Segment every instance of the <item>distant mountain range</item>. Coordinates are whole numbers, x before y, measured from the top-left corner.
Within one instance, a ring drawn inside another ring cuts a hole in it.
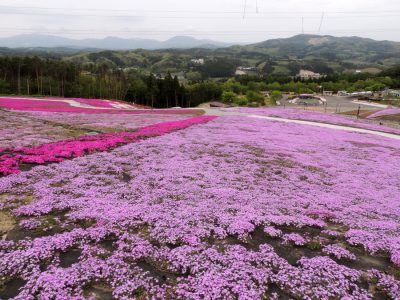
[[[101,39],[94,39],[92,38],[79,40],[50,35],[32,34],[25,34],[4,38],[0,38],[0,47],[17,48],[62,48],[85,49],[121,50],[140,49],[152,50],[173,48],[177,49],[200,48],[212,49],[231,46],[232,44],[204,39],[198,39],[188,36],[176,36],[165,41],[161,41],[150,39],[127,39],[115,37],[108,37]]]

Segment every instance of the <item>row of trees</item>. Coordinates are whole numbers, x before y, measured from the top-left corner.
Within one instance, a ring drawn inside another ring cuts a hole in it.
[[[122,99],[125,97],[129,80],[122,70],[114,69],[109,69],[105,65],[91,66],[85,69],[81,66],[66,61],[56,60],[42,59],[38,57],[0,57],[0,93],[6,94],[33,95],[42,95],[68,97],[82,97],[89,98],[93,97]]]
[[[222,86],[219,82],[205,81],[197,81],[187,85],[182,84],[168,72],[162,79],[151,74],[147,76],[131,74],[117,68],[110,68],[107,64],[89,65],[78,65],[67,61],[44,59],[37,57],[0,57],[0,94],[36,95],[45,96],[73,97],[92,98],[119,99],[154,107],[170,107],[177,106],[188,107],[195,106],[205,101],[212,100],[220,100],[222,92]]]
[[[242,93],[249,89],[259,91],[264,90],[268,91],[277,90],[285,92],[304,93],[320,92],[323,90],[327,90],[337,92],[343,90],[350,92],[366,90],[364,91],[380,91],[388,87],[393,87],[395,80],[389,77],[378,77],[374,78],[369,78],[365,80],[359,80],[353,83],[343,80],[337,82],[331,81],[316,82],[310,81],[295,81],[293,80],[286,83],[281,83],[277,81],[269,83],[262,81],[244,81],[240,78],[238,78],[234,81],[229,80],[223,85],[228,89],[236,93]]]
[[[245,100],[249,103],[263,103],[264,99],[259,92],[266,91],[286,92],[302,93],[323,91],[321,89],[334,91],[345,90],[349,91],[366,90],[377,91],[389,87],[400,86],[400,68],[394,68],[376,76],[368,74],[352,75],[333,75],[321,79],[309,81],[303,81],[289,77],[275,76],[241,76],[227,80],[215,81],[204,81],[194,76],[193,80],[184,84],[180,83],[178,79],[169,73],[162,77],[157,77],[152,74],[148,75],[130,73],[118,68],[112,68],[105,64],[94,64],[84,65],[56,59],[44,59],[37,57],[0,57],[0,94],[34,95],[115,99],[125,100],[153,107],[171,107],[176,106],[191,107],[207,101],[221,100],[231,103],[244,104]]]

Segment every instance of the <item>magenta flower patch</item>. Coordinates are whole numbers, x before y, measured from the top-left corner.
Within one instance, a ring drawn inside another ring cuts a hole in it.
[[[194,109],[147,109],[141,106],[134,105],[116,101],[93,99],[69,98],[40,98],[18,97],[0,97],[0,108],[10,109],[16,111],[45,112],[81,113],[90,114],[162,114],[194,114]]]
[[[183,129],[196,124],[205,123],[217,117],[203,116],[195,118],[179,121],[166,122],[141,128],[134,132],[123,132],[112,134],[104,134],[93,136],[86,136],[72,140],[61,141],[42,145],[35,147],[28,147],[14,148],[7,150],[7,154],[0,155],[0,174],[6,175],[19,173],[21,164],[43,164],[51,162],[60,162],[65,159],[77,157],[101,151],[106,151],[113,148],[130,143],[139,141],[140,139],[158,136],[169,133],[176,130]]]

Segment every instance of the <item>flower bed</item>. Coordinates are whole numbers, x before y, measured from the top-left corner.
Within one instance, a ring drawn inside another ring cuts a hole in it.
[[[11,211],[25,227],[19,235],[14,231],[7,234],[7,240],[0,242],[0,276],[2,285],[7,287],[19,282],[20,289],[15,290],[14,299],[82,299],[100,292],[118,299],[140,298],[171,299],[278,299],[283,298],[306,299],[371,299],[375,297],[400,299],[400,286],[398,278],[400,245],[400,179],[399,141],[382,137],[296,124],[288,124],[244,117],[220,117],[214,121],[118,148],[49,166],[40,166],[28,172],[0,178],[0,208]],[[142,134],[153,134],[149,127]]]
[[[39,145],[59,140],[68,139],[81,136],[87,133],[83,130],[78,128],[68,128],[60,126],[56,124],[51,124],[40,119],[34,118],[27,114],[9,112],[0,110],[0,148],[3,148],[0,153],[8,148]]]
[[[21,164],[43,164],[51,162],[60,162],[67,158],[73,158],[100,151],[105,151],[126,144],[138,141],[140,139],[157,136],[169,133],[173,131],[186,128],[195,124],[207,122],[215,118],[210,116],[200,117],[178,121],[173,121],[156,124],[141,128],[134,132],[123,132],[111,134],[101,134],[94,136],[84,136],[76,139],[56,142],[34,147],[13,148],[8,150],[6,154],[0,155],[0,174],[6,175],[19,173]]]
[[[365,129],[397,134],[400,134],[400,129],[375,124],[370,122],[366,120],[359,120],[348,118],[343,115],[339,115],[330,113],[326,113],[308,110],[295,109],[285,108],[287,109],[277,108],[232,108],[223,110],[227,111],[235,111],[244,113],[248,113],[262,115],[273,117],[292,119],[298,120],[313,121],[346,126]]]
[[[108,114],[93,114],[71,113],[43,112],[32,112],[30,113],[24,113],[25,115],[59,124],[71,125],[76,127],[103,131],[112,130],[131,130],[157,123],[190,118],[193,115],[187,114],[138,114],[134,115],[130,114],[120,114],[117,116],[111,116]]]
[[[400,109],[384,109],[386,110],[381,110],[367,116],[367,119],[372,119],[387,116],[396,115],[400,115]]]
[[[26,111],[49,112],[79,113],[92,114],[170,114],[201,114],[201,110],[185,109],[143,109],[139,106],[121,108],[122,106],[117,106],[116,102],[112,102],[108,100],[64,98],[37,98],[9,97],[0,97],[0,108],[3,108],[16,111]]]
[[[188,114],[139,114],[135,115],[129,114],[121,114],[117,117],[109,114],[58,113],[42,112],[13,112],[0,110],[0,147],[4,148],[0,153],[9,148],[36,146],[57,141],[76,138],[90,134],[125,131],[132,130],[154,124],[163,122],[187,119],[193,116]]]

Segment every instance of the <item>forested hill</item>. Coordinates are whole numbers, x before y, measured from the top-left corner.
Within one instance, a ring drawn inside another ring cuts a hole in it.
[[[370,62],[375,62],[384,61],[391,58],[395,58],[400,59],[400,42],[382,41],[378,41],[370,39],[357,37],[341,37],[312,35],[298,35],[291,38],[283,39],[274,39],[247,46],[263,50],[271,55],[286,56],[294,56],[300,58],[310,58],[350,60]]]
[[[345,72],[354,72],[357,68],[367,72],[378,72],[392,66],[400,65],[400,42],[378,41],[356,37],[342,37],[307,35],[299,35],[291,38],[270,40],[261,43],[243,46],[236,46],[214,49],[203,49],[199,48],[185,49],[168,49],[151,51],[140,49],[128,51],[113,51],[87,52],[69,56],[67,60],[83,63],[107,63],[121,68],[132,67],[157,73],[188,71],[191,59],[196,58],[204,58],[206,62],[223,60],[223,65],[233,65],[232,70],[239,66],[255,67],[261,73],[270,73],[288,75],[294,75],[302,68],[326,74]]]
[[[176,49],[172,48],[168,49],[151,50],[137,49],[120,51],[91,49],[53,48],[0,48],[0,56],[36,56],[62,60],[82,65],[91,65],[95,66],[105,64],[110,68],[115,68],[134,71],[140,73],[165,75],[168,71],[175,74],[190,74],[186,79],[217,77],[232,77],[238,67],[249,67],[259,75],[274,75],[293,76],[297,74],[301,68],[324,74],[343,73],[353,73],[357,70],[369,73],[378,73],[386,69],[400,64],[400,42],[378,41],[356,37],[341,37],[310,35],[299,35],[289,38],[268,40],[260,43],[242,46],[234,46],[215,49],[198,48],[184,49]],[[204,65],[197,65],[192,63],[193,59],[204,58]]]

